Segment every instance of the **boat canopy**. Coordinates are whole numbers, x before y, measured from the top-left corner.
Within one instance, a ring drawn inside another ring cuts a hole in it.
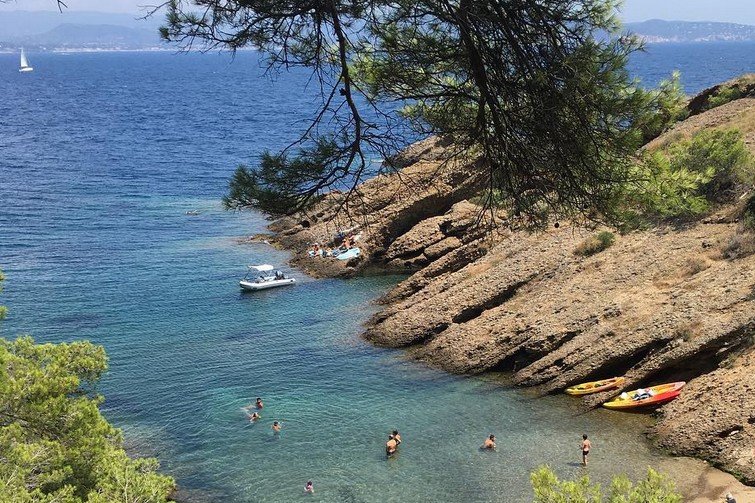
[[[263,264],[261,265],[250,265],[249,268],[252,269],[256,270],[260,272],[266,272],[274,270],[276,268],[272,265],[267,264]]]

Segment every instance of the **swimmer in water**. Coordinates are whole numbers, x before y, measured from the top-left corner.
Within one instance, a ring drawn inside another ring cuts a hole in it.
[[[486,438],[482,446],[482,449],[496,450],[495,436],[492,434],[487,438]]]
[[[397,446],[401,444],[402,442],[401,437],[398,431],[399,430],[393,430],[393,432],[392,434],[396,442]]]
[[[255,407],[258,409],[263,409],[264,406],[261,398],[259,397],[256,398]]]
[[[305,493],[307,493],[314,494],[313,483],[312,481],[308,481],[305,486]]]
[[[390,456],[396,453],[398,444],[393,435],[391,435],[393,434],[389,435],[389,439],[386,443],[386,456]]]
[[[272,430],[273,430],[275,434],[279,434],[281,432],[282,426],[278,421],[274,421],[273,425],[272,426]]]
[[[253,412],[250,416],[250,414],[247,414],[248,418],[249,418],[250,422],[254,422],[260,419],[262,417],[257,412]]]

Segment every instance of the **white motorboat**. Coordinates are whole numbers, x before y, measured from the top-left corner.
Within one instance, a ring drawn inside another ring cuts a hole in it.
[[[33,71],[33,67],[30,66],[24,50],[23,47],[21,51],[20,61],[20,65],[19,72],[20,72],[24,73]]]
[[[247,273],[239,283],[240,287],[246,291],[254,291],[295,284],[296,280],[285,276],[285,274],[278,270],[273,266],[268,264],[250,265]]]

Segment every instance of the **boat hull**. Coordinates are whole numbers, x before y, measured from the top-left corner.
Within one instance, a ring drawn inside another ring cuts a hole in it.
[[[242,280],[239,283],[241,289],[245,291],[256,291],[291,285],[295,284],[296,280],[293,278],[285,278],[287,279],[258,282]]]
[[[27,67],[23,68],[20,68],[19,71],[21,73],[26,73],[31,72],[33,71],[33,67]]]
[[[606,379],[598,381],[585,383],[565,389],[565,393],[574,396],[579,396],[601,392],[621,387],[625,381],[625,377],[615,377],[617,378]]]
[[[636,394],[637,390],[632,391],[627,393],[628,397],[624,399],[618,397],[610,401],[603,404],[603,407],[614,410],[624,410],[639,409],[660,406],[673,400],[679,396],[683,387],[687,382],[677,382],[655,386],[648,388],[654,392],[654,396],[640,400],[633,400],[632,397]]]

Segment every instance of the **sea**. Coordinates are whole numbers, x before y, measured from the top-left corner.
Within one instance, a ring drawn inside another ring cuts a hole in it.
[[[0,54],[0,266],[8,278],[0,301],[10,308],[0,334],[8,339],[27,333],[42,343],[88,339],[107,348],[110,369],[98,386],[106,418],[123,430],[129,453],[157,457],[163,470],[176,478],[183,502],[316,502],[532,501],[529,472],[546,463],[562,478],[585,474],[605,484],[615,472],[638,478],[663,458],[642,435],[649,418],[601,410],[583,412],[577,400],[513,388],[504,374],[459,378],[410,361],[402,351],[377,348],[360,339],[361,324],[378,309],[373,301],[402,279],[394,276],[315,280],[287,266],[289,254],[262,243],[240,243],[243,238],[265,231],[268,222],[260,213],[223,211],[220,201],[237,164],[254,164],[262,150],[285,147],[311,118],[320,95],[304,71],[268,75],[257,53],[104,52],[100,53],[29,53],[34,73],[18,73],[18,55]],[[755,69],[755,43],[709,43],[652,45],[631,60],[631,72],[651,88],[677,68],[689,93]],[[296,286],[243,295],[237,284],[249,264],[272,263],[298,279]],[[393,428],[403,435],[400,454],[387,461],[383,446]],[[593,462],[586,470],[579,465],[581,434],[593,440]],[[262,419],[251,425],[241,408],[262,397]],[[491,433],[498,437],[497,452],[481,452],[479,445]],[[304,484],[311,479],[316,493],[304,495]],[[283,422],[280,436],[270,429],[274,420]]]

